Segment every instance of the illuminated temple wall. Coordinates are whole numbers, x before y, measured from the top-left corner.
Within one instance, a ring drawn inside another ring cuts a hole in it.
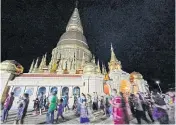
[[[149,92],[149,91],[148,87],[149,89],[147,82],[143,79],[134,79],[135,86],[134,87],[130,81],[130,74],[125,72],[122,70],[113,70],[112,72],[111,70],[109,74],[110,80],[105,82],[110,85],[111,90],[113,89],[117,89],[117,93],[121,92],[126,93],[134,93],[136,94],[138,92]]]
[[[74,94],[80,94],[82,93],[87,94],[89,88],[89,93],[92,94],[94,93],[92,92],[96,92],[99,94],[103,93],[103,76],[101,75],[97,76],[97,75],[90,76],[78,75],[67,75],[47,74],[32,74],[29,73],[25,74],[20,75],[22,76],[16,77],[12,82],[11,80],[8,84],[9,87],[10,85],[10,89],[9,93],[12,92],[16,93],[14,95],[15,97],[14,104],[16,104],[20,96],[25,92],[29,93],[30,97],[30,101],[29,108],[33,108],[33,100],[40,94],[38,93],[44,92],[47,97],[53,89],[57,90],[57,97],[60,98],[66,93],[68,93],[69,97],[69,105],[72,106],[74,99]],[[12,109],[13,108],[17,109],[16,108],[17,105],[13,105]],[[89,82],[89,86],[88,88],[88,84]]]
[[[13,74],[6,72],[1,71],[0,73],[1,77],[0,84],[1,85],[0,88],[0,95],[1,103],[3,103],[4,102],[6,97],[8,96],[8,92],[10,88],[7,86],[8,82],[13,78]]]
[[[110,72],[109,75],[109,76],[112,81],[110,82],[111,86],[111,89],[117,89],[118,94],[119,93],[121,88],[124,89],[122,85],[124,82],[125,81],[129,82],[127,83],[130,84],[129,81],[129,74],[123,71],[118,70],[114,70]],[[130,87],[127,88],[130,89]]]

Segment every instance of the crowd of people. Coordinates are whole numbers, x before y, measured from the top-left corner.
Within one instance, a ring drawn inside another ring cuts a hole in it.
[[[156,91],[149,93],[145,93],[139,92],[135,94],[131,94],[127,96],[126,94],[122,93],[117,93],[116,89],[112,89],[111,95],[99,95],[94,91],[93,95],[81,93],[81,96],[74,94],[74,99],[73,103],[72,108],[69,107],[69,98],[68,93],[65,93],[59,100],[57,96],[57,91],[53,91],[49,97],[46,97],[42,91],[39,96],[34,100],[34,115],[42,115],[42,111],[46,111],[46,124],[53,124],[54,122],[59,123],[59,118],[60,116],[64,122],[66,120],[63,113],[71,109],[74,111],[76,116],[80,116],[80,123],[82,124],[86,123],[90,123],[92,117],[94,119],[97,117],[93,114],[96,112],[100,112],[105,117],[109,117],[113,119],[114,124],[129,124],[131,119],[132,118],[136,118],[138,124],[141,124],[141,120],[144,120],[146,123],[151,124],[155,122],[159,122],[161,124],[169,124],[169,116],[168,112],[171,104],[175,103],[175,96],[171,97],[170,98],[166,95],[161,94]],[[23,124],[27,112],[29,101],[29,95],[25,92],[22,97],[19,98],[18,105],[17,116],[15,120],[15,124]],[[12,92],[6,99],[3,107],[2,118],[2,122],[6,122],[8,116],[8,112],[11,108],[14,100],[14,93]],[[57,116],[55,121],[54,112],[57,111]]]

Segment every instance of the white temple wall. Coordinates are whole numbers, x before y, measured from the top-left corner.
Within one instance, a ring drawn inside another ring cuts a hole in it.
[[[61,97],[62,90],[65,86],[69,88],[70,105],[71,104],[73,104],[73,95],[72,97],[73,91],[73,87],[77,86],[81,88],[80,86],[83,86],[82,78],[80,77],[16,77],[14,80],[9,82],[8,85],[9,86],[11,86],[11,91],[15,91],[14,90],[17,86],[18,91],[19,89],[20,91],[17,96],[15,96],[14,104],[16,104],[19,99],[19,96],[23,96],[21,95],[29,88],[33,88],[32,96],[31,94],[30,97],[30,101],[29,108],[33,108],[33,101],[36,97],[37,94],[38,96],[38,92],[41,86],[46,88],[46,95],[47,97],[50,93],[52,87],[57,87],[58,93],[57,93],[59,100]],[[17,108],[16,105],[14,105],[13,109],[14,108]],[[13,86],[13,89],[12,88]],[[31,92],[31,89],[30,90]]]
[[[0,82],[0,95],[1,97],[3,93],[6,86],[7,86],[8,82],[10,79],[10,78],[13,74],[6,72],[1,71],[0,74],[1,79]]]
[[[111,71],[109,75],[110,77],[111,80],[112,78],[112,84],[111,85],[112,89],[116,89],[118,94],[120,91],[121,80],[125,80],[129,81],[129,76],[131,76],[127,73],[123,71],[118,70],[114,70],[112,71]]]
[[[35,85],[33,95],[33,99],[36,99],[38,91],[38,88],[40,87],[36,86]]]
[[[98,96],[99,95],[103,94],[103,75],[84,75],[83,78],[85,83],[84,90],[83,88],[84,92],[82,93],[88,94],[88,93],[92,95],[94,93],[92,92],[97,92]]]
[[[119,90],[118,88],[120,84],[120,79],[121,81],[120,77],[121,79],[121,74],[122,72],[115,70],[117,71],[113,70],[115,71],[111,71],[109,75],[109,76],[112,81],[111,84],[112,82],[111,87],[111,89],[116,89],[118,94]]]
[[[57,95],[57,96],[60,100],[61,96],[62,89],[59,85],[59,87],[57,87],[58,90]]]
[[[82,80],[82,78],[80,77],[76,78],[62,77],[17,77],[15,80],[11,81],[10,80],[8,86],[16,85],[31,86],[52,86],[50,85],[55,86],[79,86],[83,85]]]

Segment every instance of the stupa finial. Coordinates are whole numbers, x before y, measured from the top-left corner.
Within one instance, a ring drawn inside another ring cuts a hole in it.
[[[77,31],[83,33],[83,29],[82,24],[80,18],[79,12],[77,6],[78,8],[78,3],[76,0],[76,6],[73,12],[71,17],[70,18],[66,28],[66,31]]]
[[[75,8],[78,8],[78,2],[79,4],[78,0],[76,0],[75,4]]]
[[[111,51],[115,51],[114,50],[111,42]]]
[[[97,72],[100,73],[101,73],[100,64],[99,65],[99,60],[98,58],[97,65]]]

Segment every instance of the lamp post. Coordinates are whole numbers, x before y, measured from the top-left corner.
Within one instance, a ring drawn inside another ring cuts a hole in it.
[[[158,86],[160,90],[160,91],[162,95],[162,91],[161,88],[159,84],[160,84],[160,81],[158,80],[154,82],[158,85]]]

